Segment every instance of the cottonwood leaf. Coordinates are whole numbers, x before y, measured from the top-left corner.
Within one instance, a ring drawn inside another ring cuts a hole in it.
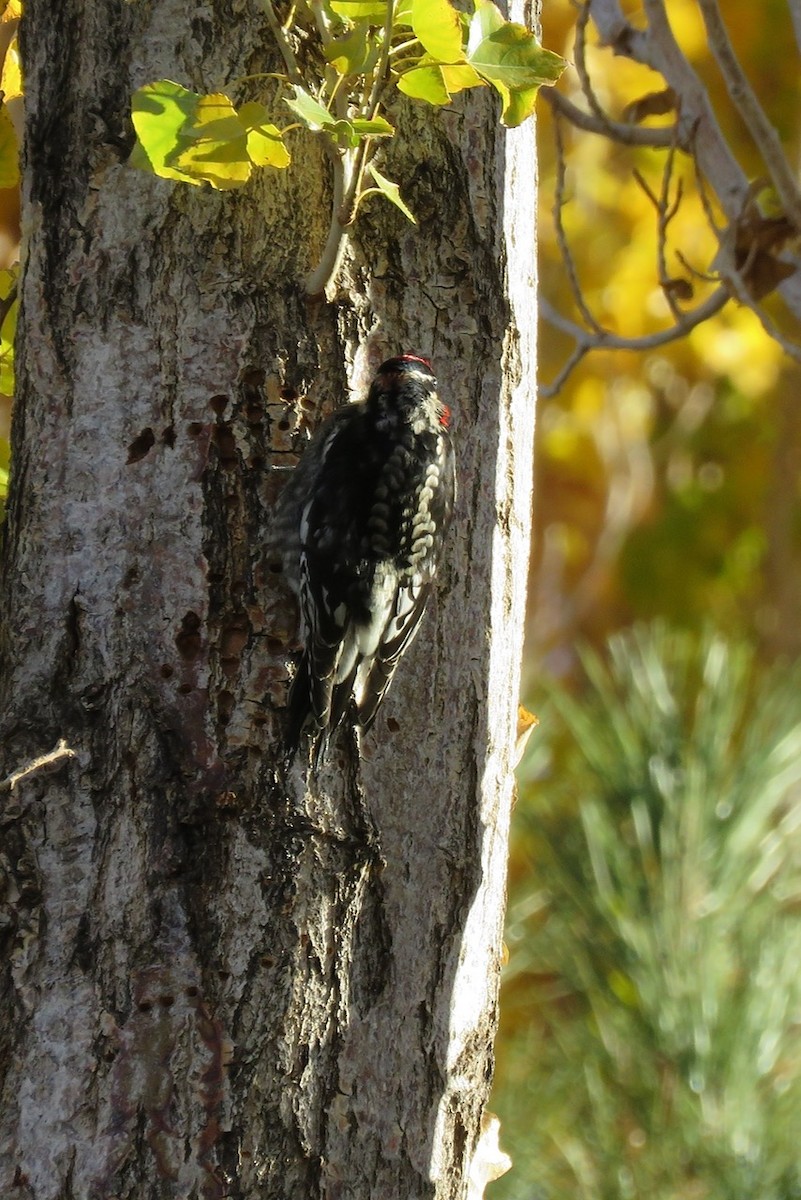
[[[416,219],[401,198],[399,186],[381,174],[374,165],[370,164],[369,169],[376,184],[377,190],[399,209],[413,224],[417,224]]]
[[[483,86],[485,82],[472,66],[466,62],[450,65],[434,62],[429,55],[425,55],[420,61],[419,65],[404,73],[398,80],[398,89],[413,98],[426,101],[431,104],[441,106],[449,103],[453,94],[474,86]]]
[[[470,25],[466,58],[479,74],[496,88],[504,100],[503,123],[510,126],[520,124],[533,110],[538,87],[556,82],[566,65],[560,56],[543,48],[534,34],[523,25],[506,21],[498,8],[489,0],[477,0],[476,9]]]
[[[337,15],[351,21],[366,20],[374,24],[383,24],[386,16],[387,6],[383,0],[330,0],[330,8]]]
[[[462,24],[460,14],[456,11],[448,0],[411,0],[411,23],[415,35],[428,53],[440,63],[450,63],[464,59],[462,43]]]
[[[293,84],[295,95],[294,99],[284,98],[284,102],[310,130],[317,131],[332,127],[335,123],[335,119],[326,108],[301,87]]]
[[[199,97],[193,118],[178,131],[176,148],[167,157],[167,164],[190,178],[207,182],[220,191],[242,187],[247,182],[252,171],[252,164],[248,151],[248,133],[228,97],[219,93]]]
[[[132,120],[138,138],[128,161],[131,165],[166,178],[178,179],[200,185],[201,179],[188,179],[184,173],[167,163],[167,159],[178,150],[178,133],[194,116],[200,95],[170,80],[161,80],[138,89],[132,97]]]
[[[267,109],[262,105],[255,102],[247,102],[239,108],[238,115],[246,131],[247,143],[247,152],[253,164],[258,167],[269,166],[282,169],[288,166],[291,160],[291,156],[282,139],[280,132],[275,125],[269,122]]]
[[[352,30],[324,47],[325,57],[338,73],[343,76],[364,74],[372,69],[378,58],[379,46],[368,22],[360,20]]]
[[[412,98],[425,101],[433,105],[446,105],[450,102],[451,94],[446,86],[441,68],[437,65],[430,64],[417,67],[404,73],[398,80],[397,86],[398,90]]]

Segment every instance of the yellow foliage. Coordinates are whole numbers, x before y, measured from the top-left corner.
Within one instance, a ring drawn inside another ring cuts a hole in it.
[[[732,305],[715,320],[698,326],[690,335],[691,345],[707,369],[719,375],[735,378],[740,392],[755,400],[777,386],[784,361],[784,354],[779,343],[768,337],[754,313],[749,308]]]
[[[682,340],[646,353],[596,349],[583,359],[557,397],[540,403],[537,539],[542,570],[550,573],[540,587],[554,609],[539,615],[545,601],[534,603],[547,645],[583,634],[598,638],[635,616],[665,611],[688,622],[708,615],[764,622],[771,603],[763,563],[780,563],[793,549],[765,543],[766,497],[773,493],[776,456],[781,454],[783,422],[790,420],[781,392],[798,386],[784,353],[750,309],[734,301]],[[658,216],[655,202],[664,190],[668,151],[625,146],[560,122],[566,160],[560,216],[585,305],[608,332],[628,339],[654,335],[672,325],[671,297],[684,312],[702,303],[718,285],[714,266],[720,245],[709,219],[725,224],[712,196],[702,202],[692,160],[678,150],[673,157],[669,196],[678,202],[667,229],[663,270],[669,295],[660,281]],[[794,161],[797,132],[797,58],[775,54],[782,38],[793,39],[786,4],[728,0],[723,17],[747,74]],[[673,33],[705,87],[735,156],[753,179],[762,174],[759,151],[744,134],[709,48],[697,0],[671,0],[667,10]],[[556,183],[553,113],[543,105],[540,114],[540,271],[543,291],[553,308],[583,325],[561,253],[553,208]],[[665,88],[660,75],[602,47],[591,24],[587,31],[586,64],[599,102],[614,120],[625,120],[628,106]],[[571,0],[551,0],[543,6],[543,42],[573,62],[576,7]],[[554,379],[574,348],[569,337],[542,320],[540,375],[545,384]],[[586,111],[577,70],[568,68],[558,89]],[[771,536],[800,526],[800,515],[766,522]],[[657,114],[646,105],[645,124],[668,126],[676,113]],[[628,18],[643,23],[641,4],[625,4]],[[770,296],[765,304],[778,321],[782,310]],[[579,588],[580,604],[572,603],[571,588]],[[758,203],[770,205],[771,195],[760,193]]]

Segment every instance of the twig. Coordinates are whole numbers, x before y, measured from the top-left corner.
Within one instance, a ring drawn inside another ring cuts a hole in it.
[[[698,0],[705,24],[710,45],[732,100],[746,124],[763,159],[781,200],[785,214],[796,230],[801,231],[801,193],[794,174],[788,162],[776,130],[767,117],[736,56],[718,8],[717,0]]]
[[[304,286],[307,294],[312,297],[321,295],[338,270],[344,253],[347,230],[353,221],[359,201],[364,172],[369,160],[369,152],[372,142],[371,137],[365,137],[359,143],[355,151],[342,151],[330,144],[329,151],[333,168],[332,216],[326,243],[318,263],[305,279]],[[387,0],[383,46],[370,95],[363,113],[371,121],[377,114],[389,70],[389,51],[394,7],[392,0]]]
[[[371,90],[364,112],[366,119],[373,120],[377,115],[389,74],[390,48],[394,7],[393,0],[387,0],[384,28],[384,39]],[[362,197],[362,187],[365,170],[369,162],[369,152],[372,146],[372,139],[366,136],[356,148],[350,185],[346,190],[343,206],[342,221],[345,226],[349,225],[355,217],[356,210]]]
[[[682,197],[682,182],[680,177],[677,184],[675,199],[671,203],[670,196],[670,188],[675,158],[675,146],[671,146],[667,156],[662,178],[662,186],[658,199],[654,194],[638,170],[634,169],[634,177],[654,204],[657,215],[657,257],[658,279],[674,320],[682,320],[683,312],[676,301],[667,267],[667,242],[668,226],[679,210]]]
[[[294,51],[283,26],[278,19],[271,0],[261,0],[272,32],[287,68],[288,75],[292,83],[302,86],[305,82],[297,61]]]
[[[373,120],[377,113],[388,74],[392,32],[394,7],[393,0],[387,0],[384,27],[384,39],[377,68],[365,114],[368,119]]]
[[[721,249],[715,262],[731,293],[745,306],[753,311],[766,333],[782,347],[786,354],[797,362],[801,362],[801,345],[791,341],[784,336],[763,306],[755,303],[745,280],[755,257],[759,250],[756,244],[751,245],[743,263],[738,268],[733,259],[729,238],[721,243]]]
[[[557,117],[554,121],[554,136],[556,148],[556,172],[554,192],[553,215],[557,242],[567,274],[574,300],[585,323],[598,333],[602,333],[602,328],[592,313],[584,298],[578,275],[562,219],[562,212],[565,202],[566,158],[562,133],[561,120]]]
[[[621,336],[598,326],[588,330],[555,311],[546,299],[540,298],[540,315],[550,324],[572,338],[577,343],[569,358],[556,377],[548,384],[540,387],[540,396],[550,397],[556,394],[574,368],[591,349],[623,350],[639,352],[656,348],[679,339],[720,311],[732,297],[728,288],[720,286],[697,308],[682,314],[673,325],[653,333],[636,337]]]
[[[609,119],[595,93],[586,64],[586,32],[590,16],[591,0],[582,0],[577,21],[574,48],[575,66],[579,79],[583,94],[592,112],[600,123],[604,125],[609,124]]]
[[[0,792],[13,791],[17,784],[24,778],[33,773],[50,766],[64,759],[71,759],[77,757],[76,752],[67,746],[66,742],[62,737],[53,750],[36,758],[26,765],[14,771],[4,780],[0,781]]]
[[[749,180],[733,153],[718,122],[704,86],[675,39],[666,14],[664,0],[642,0],[648,23],[647,29],[638,29],[625,17],[620,0],[589,0],[592,17],[603,43],[615,52],[658,71],[681,100],[680,124],[683,137],[691,146],[699,177],[709,182],[728,225],[737,226],[749,198]],[[778,285],[777,290],[796,319],[801,320],[801,272],[796,271]],[[739,297],[763,319],[763,315],[751,296]],[[711,218],[711,205],[707,215]]]
[[[733,154],[716,119],[704,86],[674,38],[661,0],[642,0],[648,19],[648,29],[636,29],[624,15],[619,0],[591,0],[591,13],[602,41],[616,53],[653,68],[662,75],[666,82],[681,99],[680,125],[692,143],[705,177],[713,180],[721,205],[730,221],[739,217],[748,188],[748,179]]]
[[[585,131],[607,137],[621,144],[654,148],[667,148],[677,142],[678,127],[647,127],[615,121],[605,117],[601,119],[594,115],[585,112],[553,87],[541,87],[540,95],[554,111],[567,119],[572,125]]]

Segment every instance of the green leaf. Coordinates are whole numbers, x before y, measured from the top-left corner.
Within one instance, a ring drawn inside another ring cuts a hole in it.
[[[298,85],[293,85],[295,99],[284,98],[284,102],[310,130],[317,131],[332,128],[335,124],[335,120],[325,107]]]
[[[335,139],[338,145],[348,148],[355,148],[365,137],[388,137],[394,135],[394,129],[384,118],[378,117],[370,120],[364,118],[344,119],[338,120],[326,127],[326,131]]]
[[[19,156],[19,147],[17,135],[12,121],[5,106],[0,108],[0,188],[9,188],[18,186],[20,181]]]
[[[369,169],[376,184],[376,190],[382,194],[402,212],[413,224],[417,224],[416,219],[401,198],[399,186],[382,175],[371,163]]]
[[[360,138],[356,133],[352,122],[346,119],[342,119],[334,122],[331,126],[327,127],[326,132],[332,136],[340,147],[352,149],[359,144]]]
[[[361,20],[349,33],[323,47],[326,58],[340,75],[345,76],[362,74],[371,70],[377,61],[379,50],[378,41],[372,33],[370,23]]]
[[[496,5],[489,0],[474,0],[475,9],[473,17],[470,22],[468,37],[467,53],[469,57],[481,42],[506,24],[506,20]]]
[[[501,119],[503,125],[512,128],[519,126],[532,115],[535,110],[539,87],[521,90],[511,91],[500,84],[494,82],[494,86],[503,99],[503,107]]]
[[[384,24],[388,5],[382,0],[330,0],[330,8],[337,15],[353,22],[365,19],[373,24]]]
[[[430,55],[425,55],[420,61],[419,65],[404,73],[398,80],[398,89],[411,97],[436,105],[445,105],[449,103],[453,94],[470,87],[484,85],[484,81],[471,65],[465,62],[454,65],[446,65],[432,61]]]
[[[268,112],[264,106],[253,102],[244,104],[238,113],[227,96],[219,93],[202,96],[168,80],[162,80],[138,90],[132,100],[133,120],[138,139],[129,160],[135,166],[165,177],[197,185],[207,182],[220,191],[240,187],[247,182],[254,166],[287,167],[290,156],[278,129],[268,121]]]
[[[193,120],[185,123],[178,135],[176,148],[167,158],[167,165],[177,169],[190,178],[208,182],[219,191],[242,187],[249,180],[252,169],[247,143],[247,132],[228,97],[219,93],[199,97]]]
[[[442,74],[446,87],[452,95],[466,89],[477,86],[484,86],[485,82],[473,67],[468,62],[451,65],[441,65]]]
[[[393,136],[395,131],[393,126],[384,118],[379,115],[371,119],[361,118],[353,118],[351,123],[356,133],[361,137],[389,137]]]
[[[411,20],[414,33],[425,49],[434,59],[441,63],[452,63],[465,59],[462,44],[462,25],[459,13],[454,9],[449,0],[411,0]]]
[[[280,131],[267,120],[268,112],[264,106],[254,102],[247,102],[238,111],[239,118],[247,132],[247,152],[252,163],[258,167],[270,166],[281,169],[287,167],[292,158],[281,137]]]
[[[169,80],[161,80],[136,90],[132,98],[132,118],[137,140],[129,160],[131,165],[163,177],[200,184],[200,179],[188,179],[184,173],[167,164],[167,158],[177,152],[179,131],[193,119],[200,96]]]
[[[396,0],[393,16],[393,27],[412,27],[412,11],[414,0]]]
[[[480,0],[471,24],[468,46],[468,60],[481,76],[493,83],[511,91],[524,91],[555,82],[561,74],[566,64],[560,56],[542,48],[535,35],[523,25],[505,21],[496,6],[487,0]]]
[[[404,73],[399,77],[397,85],[398,90],[412,98],[425,101],[433,105],[446,105],[450,102],[451,96],[445,83],[441,67],[435,65],[429,65],[414,68]]]

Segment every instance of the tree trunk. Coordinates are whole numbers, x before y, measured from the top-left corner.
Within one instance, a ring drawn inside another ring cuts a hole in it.
[[[2,745],[6,775],[64,739],[75,755],[22,777],[0,797],[0,1195],[44,1200],[93,1197],[462,1198],[491,1072],[529,522],[534,378],[533,138],[529,129],[504,135],[488,88],[446,112],[404,104],[387,165],[421,224],[416,229],[380,198],[366,205],[333,302],[307,302],[298,283],[325,236],[329,184],[324,158],[299,134],[291,170],[262,175],[238,195],[175,185],[129,168],[131,90],[163,76],[209,92],[244,74],[276,69],[258,9],[233,0],[197,7],[161,0],[25,0],[27,119],[23,208],[27,240],[2,605]],[[285,784],[276,768],[295,612],[264,547],[272,505],[300,442],[296,429],[363,387],[381,358],[405,350],[428,355],[458,415],[460,499],[439,592],[359,758],[346,737],[317,782],[297,763]]]

